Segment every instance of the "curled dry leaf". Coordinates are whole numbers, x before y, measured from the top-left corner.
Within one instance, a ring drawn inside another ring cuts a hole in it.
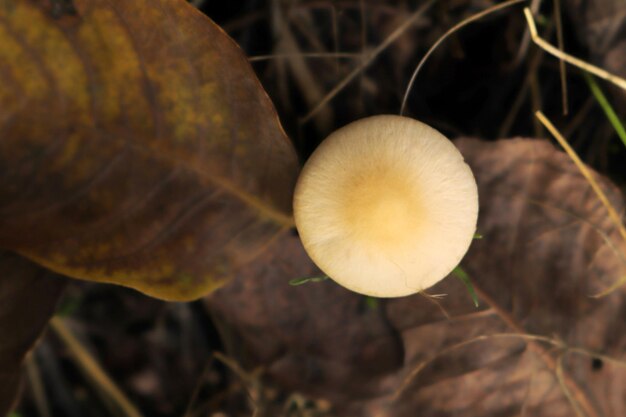
[[[4,416],[10,408],[19,385],[21,370],[20,365],[25,355],[34,343],[53,312],[54,308],[64,286],[65,280],[41,268],[35,264],[17,255],[0,250],[0,416]]]
[[[129,286],[156,297],[171,300],[186,300],[199,297],[224,282],[258,254],[279,233],[290,225],[291,194],[297,171],[297,160],[270,102],[240,49],[213,23],[184,0],[124,0],[24,1],[0,0],[0,106],[3,110],[0,119],[0,247],[14,251],[52,270],[74,277]]]
[[[518,139],[491,143],[462,138],[456,142],[475,172],[479,187],[481,209],[478,230],[484,237],[474,243],[463,263],[481,299],[481,307],[476,310],[462,282],[448,278],[430,290],[434,294],[446,293],[437,306],[434,300],[419,295],[381,302],[377,310],[362,312],[355,297],[329,282],[293,287],[286,283],[296,275],[316,273],[302,255],[292,255],[296,243],[276,241],[266,261],[254,266],[242,277],[207,299],[208,306],[219,318],[224,332],[239,349],[231,351],[248,364],[263,365],[268,378],[283,384],[286,391],[298,390],[333,399],[337,415],[388,416],[485,416],[523,415],[559,417],[574,416],[626,416],[626,368],[607,358],[576,354],[563,348],[567,345],[581,347],[626,361],[625,288],[602,299],[591,298],[626,273],[622,252],[626,248],[591,189],[567,156],[545,141]],[[623,208],[622,195],[607,181],[599,177],[600,183],[619,210]],[[615,253],[607,242],[611,242],[620,253]],[[525,335],[539,335],[543,340],[534,339]]]

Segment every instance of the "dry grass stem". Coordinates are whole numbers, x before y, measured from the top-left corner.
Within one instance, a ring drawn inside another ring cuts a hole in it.
[[[498,131],[498,137],[504,137],[508,135],[527,96],[531,84],[531,80],[535,75],[544,58],[545,54],[541,50],[537,50],[529,60],[527,65],[528,69],[523,82],[517,94],[510,107],[510,110],[502,123]]]
[[[619,279],[606,289],[596,294],[591,295],[591,297],[596,298],[601,298],[608,295],[612,293],[625,284],[626,284],[626,276],[623,276],[619,278]]]
[[[538,69],[536,67],[534,72],[529,73],[529,85],[530,93],[531,107],[533,111],[537,111],[542,108],[543,108],[542,91],[539,80]],[[532,118],[533,124],[533,131],[535,137],[542,137],[544,133],[543,126],[536,118]]]
[[[561,389],[571,406],[575,412],[577,417],[587,417],[587,415],[582,409],[580,405],[569,390],[566,383],[563,373],[563,355],[560,355],[557,361],[556,369],[555,373],[556,373],[557,380]]]
[[[411,77],[403,98],[400,110],[400,116],[405,114],[407,100],[419,72],[429,57],[439,45],[451,35],[467,25],[497,11],[527,1],[525,0],[510,0],[491,7],[468,18],[460,22],[444,33],[427,52],[418,64]]]
[[[545,116],[541,111],[536,111],[536,116],[541,122],[550,132],[564,149],[573,161],[581,173],[589,183],[595,193],[606,209],[613,224],[618,229],[621,236],[626,242],[626,229],[618,213],[596,181],[591,172],[582,161],[567,141],[556,128]],[[605,296],[611,293],[626,283],[626,277],[622,277],[607,289],[593,296],[597,298]]]
[[[319,59],[327,59],[331,58],[336,59],[351,59],[356,60],[361,58],[362,54],[358,53],[337,53],[321,52],[315,53],[298,53],[297,56],[302,58]],[[269,55],[261,55],[250,57],[247,59],[251,62],[255,62],[279,59],[283,59],[292,58],[296,57],[296,54],[271,54]]]
[[[567,75],[565,61],[560,57],[559,64],[559,68],[561,85],[562,101],[562,107],[563,115],[568,115],[568,106]],[[556,25],[557,40],[558,48],[564,54],[564,41],[561,11],[561,0],[554,0],[554,7],[553,7]]]
[[[275,0],[271,2],[272,6],[272,17],[275,24],[275,36],[279,37],[274,49],[280,54],[284,54],[288,56],[285,60],[286,65],[291,73],[296,84],[302,93],[307,106],[312,106],[322,100],[324,95],[323,88],[317,81],[317,78],[307,64],[295,35],[292,31],[287,18],[284,14],[282,6],[279,1]],[[333,124],[333,116],[330,109],[324,108],[316,115],[315,121],[318,128],[322,131],[328,131]]]
[[[29,384],[34,398],[35,405],[40,417],[51,417],[49,406],[44,383],[43,383],[35,355],[32,350],[25,360],[25,366]]]
[[[141,417],[141,413],[137,409],[117,386],[100,366],[89,352],[74,335],[67,326],[64,320],[58,317],[54,317],[50,322],[51,327],[59,338],[65,345],[76,362],[79,368],[84,375],[93,385],[101,396],[106,404],[112,404],[112,411],[116,416],[125,417]]]
[[[263,391],[261,377],[263,370],[259,368],[250,373],[243,369],[237,361],[220,352],[213,352],[213,357],[230,369],[243,383],[248,397],[254,410],[255,415],[257,414],[262,414],[265,407],[263,395]]]
[[[541,111],[537,111],[535,114],[537,118],[550,132],[564,149],[575,164],[581,173],[586,179],[606,209],[613,223],[620,233],[625,242],[626,240],[626,229],[622,221],[615,208],[597,182],[591,172],[583,162],[567,141]]]
[[[525,7],[524,12],[531,35],[532,40],[545,51],[558,58],[570,64],[582,69],[595,75],[598,77],[610,82],[626,91],[626,79],[622,78],[607,71],[561,51],[560,50],[544,40],[538,35],[534,19],[529,9]]]
[[[352,71],[341,81],[314,107],[300,120],[300,125],[307,122],[323,109],[326,104],[330,101],[352,81],[380,55],[385,50],[396,40],[420,19],[423,14],[433,5],[436,0],[430,0],[425,3],[416,11],[402,24],[391,33],[380,45],[375,48],[359,66]]]
[[[515,57],[510,64],[507,65],[507,68],[515,68],[519,66],[527,55],[531,40],[529,31],[526,27],[521,41],[517,52]],[[530,6],[533,13],[537,13],[541,2],[540,0],[532,0]]]
[[[623,265],[626,266],[626,256],[617,246],[606,232],[596,225],[587,219],[575,213],[557,206],[547,204],[538,200],[530,199],[526,199],[529,203],[543,208],[547,210],[555,210],[570,216],[592,228],[593,231],[598,234],[609,248],[616,256]]]
[[[582,355],[602,360],[626,368],[626,360],[619,359],[581,347],[570,347],[562,341],[546,336],[523,333],[496,333],[488,335],[481,335],[455,344],[442,349],[416,365],[413,369],[405,378],[401,385],[393,394],[391,401],[396,401],[402,396],[425,367],[437,359],[463,347],[482,341],[501,339],[518,339],[543,343],[556,347],[562,352],[562,356],[569,353]],[[560,374],[560,379],[566,385],[566,380],[562,368],[559,372],[558,363],[556,369]]]
[[[446,294],[429,294],[422,290],[419,294],[434,305],[434,306],[438,308],[438,309],[447,320],[448,320],[452,319],[450,315],[440,301],[440,300],[446,296]]]

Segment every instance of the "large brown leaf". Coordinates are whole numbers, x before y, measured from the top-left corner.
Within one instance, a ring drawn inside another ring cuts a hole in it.
[[[227,336],[239,343],[234,355],[265,366],[267,377],[290,391],[298,390],[332,399],[338,416],[514,416],[523,415],[559,417],[576,415],[576,407],[585,416],[626,416],[626,368],[585,355],[564,354],[564,348],[510,333],[540,335],[553,341],[594,350],[622,360],[626,341],[624,288],[602,299],[590,298],[626,273],[624,264],[605,242],[602,233],[612,239],[620,250],[625,248],[601,204],[566,155],[545,141],[518,139],[490,143],[461,138],[457,143],[477,176],[481,203],[479,230],[485,238],[475,242],[464,262],[482,301],[479,309],[475,309],[465,287],[451,276],[428,292],[448,294],[441,302],[449,317],[431,300],[419,295],[381,302],[378,310],[362,309],[356,296],[328,282],[290,288],[287,279],[316,272],[300,253],[297,242],[276,242],[267,261],[251,267],[248,275],[217,291],[206,303],[222,321]],[[599,180],[619,209],[623,207],[621,194],[604,179]]]
[[[54,307],[64,285],[65,280],[16,255],[0,250],[0,416],[4,416],[12,404],[15,394],[18,389],[21,371],[20,365],[25,354],[31,347],[43,329],[53,311]]]
[[[183,0],[48,0],[28,1],[0,0],[0,132],[0,247],[13,250],[50,269],[77,278],[122,284],[163,299],[182,300],[197,298],[224,282],[258,254],[275,235],[290,225],[291,190],[297,173],[297,159],[278,121],[272,105],[239,48],[216,25]]]

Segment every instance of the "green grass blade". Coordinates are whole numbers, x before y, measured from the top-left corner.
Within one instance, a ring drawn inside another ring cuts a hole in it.
[[[289,281],[289,285],[293,286],[297,286],[312,282],[320,282],[328,280],[330,278],[327,276],[323,276],[319,277],[312,277],[296,278]]]
[[[377,298],[369,296],[365,296],[365,303],[368,308],[372,310],[376,310],[377,309],[379,304],[379,300]]]
[[[584,78],[596,100],[601,107],[609,121],[617,133],[619,137],[626,147],[626,129],[608,100],[593,76],[587,72],[583,71]]]
[[[479,303],[477,295],[470,279],[467,273],[458,265],[452,272],[455,276],[461,280],[466,287],[474,303],[475,307],[479,307]]]

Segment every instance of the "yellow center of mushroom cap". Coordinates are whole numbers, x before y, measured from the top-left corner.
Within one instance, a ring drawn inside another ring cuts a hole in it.
[[[294,193],[294,218],[305,250],[321,270],[338,283],[356,292],[379,297],[392,297],[413,294],[433,285],[446,276],[457,266],[469,247],[475,231],[478,211],[477,187],[472,172],[455,146],[439,132],[416,120],[397,116],[375,116],[357,121],[334,132],[316,149],[303,168]]]
[[[408,237],[413,233],[417,232],[418,222],[421,213],[417,202],[416,193],[413,186],[405,179],[392,172],[388,172],[381,175],[377,173],[375,177],[362,178],[353,186],[349,186],[343,198],[342,207],[344,220],[348,233],[352,234],[358,240],[378,250],[395,250],[397,245],[405,244]]]

